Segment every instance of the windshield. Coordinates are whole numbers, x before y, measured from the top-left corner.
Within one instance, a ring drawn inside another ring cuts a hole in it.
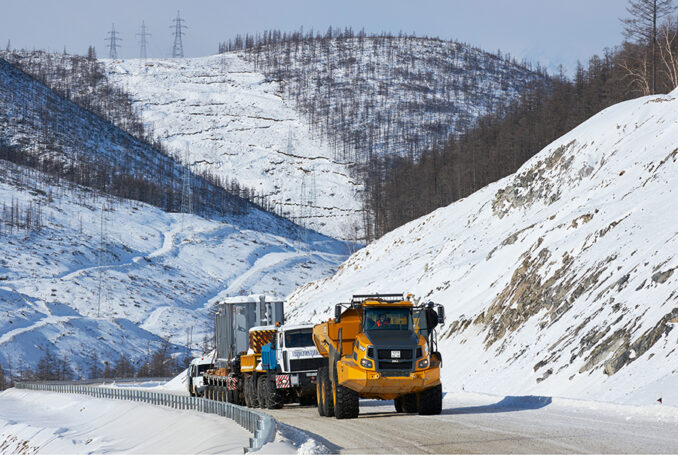
[[[367,308],[365,311],[365,323],[364,330],[413,330],[411,308]]]
[[[314,346],[312,335],[312,327],[307,329],[285,331],[285,348],[292,348]]]
[[[198,374],[201,374],[205,372],[209,369],[211,368],[211,364],[202,364],[198,365]]]

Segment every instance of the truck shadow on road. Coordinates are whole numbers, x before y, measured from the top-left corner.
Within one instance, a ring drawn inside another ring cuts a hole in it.
[[[486,405],[464,407],[443,409],[442,414],[479,414],[498,413],[513,412],[527,410],[532,410],[544,408],[552,403],[552,398],[547,396],[537,396],[529,395],[527,396],[507,396],[498,402]]]

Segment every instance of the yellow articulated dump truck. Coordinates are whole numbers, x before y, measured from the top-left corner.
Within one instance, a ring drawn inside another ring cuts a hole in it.
[[[396,412],[417,413],[424,415],[440,414],[442,409],[442,388],[440,380],[442,357],[438,351],[434,328],[439,323],[444,322],[444,307],[431,302],[426,305],[416,306],[403,294],[354,295],[349,303],[336,304],[334,319],[315,325],[313,329],[313,340],[319,353],[327,360],[319,367],[316,385],[316,396],[320,415],[341,419],[356,418],[359,413],[359,398],[394,400]]]

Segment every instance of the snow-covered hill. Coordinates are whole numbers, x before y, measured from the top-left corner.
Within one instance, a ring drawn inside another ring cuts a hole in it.
[[[519,64],[508,55],[493,54],[460,42],[415,36],[382,34],[371,37],[345,29],[327,33],[323,36],[272,33],[253,39],[241,55],[271,79],[284,81],[285,98],[292,101],[312,127],[328,136],[336,156],[364,163],[375,155],[417,157],[425,150],[448,141],[450,135],[459,135],[474,124],[477,118],[492,112],[497,113],[535,84],[548,84],[548,79],[539,66],[536,71],[527,64]]]
[[[671,94],[640,98],[608,108],[546,147],[515,174],[489,186],[460,201],[399,228],[353,255],[332,278],[303,286],[291,296],[293,318],[300,320],[327,318],[333,303],[349,299],[352,293],[411,291],[422,301],[434,300],[446,305],[447,323],[440,328],[444,386],[448,390],[462,389],[509,395],[533,394],[650,404],[662,396],[666,404],[678,403],[678,278],[678,89]]]
[[[105,360],[116,362],[122,353],[136,361],[142,360],[159,346],[159,335],[177,345],[186,346],[188,332],[192,330],[192,348],[199,348],[205,335],[212,336],[212,305],[225,297],[253,293],[284,296],[303,283],[329,275],[347,256],[347,245],[307,230],[302,232],[292,223],[262,211],[251,209],[247,214],[208,219],[193,215],[170,213],[140,202],[118,199],[52,179],[34,170],[0,161],[0,316],[0,363],[15,374],[23,367],[34,368],[47,349],[57,358],[66,360],[76,374],[87,376],[94,358],[98,359],[100,370]]]
[[[167,147],[181,157],[187,154],[189,163],[194,170],[207,170],[228,180],[235,180],[253,190],[260,198],[260,204],[270,203],[283,215],[299,223],[336,238],[355,239],[361,236],[361,214],[360,193],[363,186],[351,176],[352,163],[336,160],[324,140],[310,134],[307,125],[281,95],[280,84],[266,81],[264,75],[255,72],[250,64],[232,53],[218,56],[191,59],[106,61],[109,79],[132,94],[143,118]]]

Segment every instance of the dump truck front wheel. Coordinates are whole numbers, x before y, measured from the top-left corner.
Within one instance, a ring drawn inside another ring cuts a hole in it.
[[[349,419],[358,417],[359,413],[359,398],[358,393],[351,389],[340,385],[333,381],[332,385],[334,408],[335,417],[338,419]]]
[[[402,397],[398,397],[394,399],[394,403],[395,409],[397,413],[403,413],[403,406],[402,401],[403,401]]]
[[[419,393],[419,402],[418,411],[420,415],[430,415],[441,414],[442,410],[442,385],[438,385],[425,390]]]
[[[417,398],[416,394],[412,393],[401,397],[402,408],[402,412],[407,413],[416,413],[418,410],[417,402]]]

